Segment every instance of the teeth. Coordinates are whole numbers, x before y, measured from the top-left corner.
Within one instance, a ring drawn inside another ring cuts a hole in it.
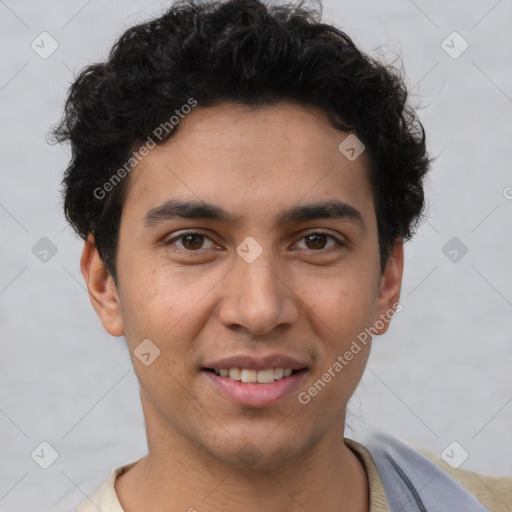
[[[270,383],[274,381],[274,370],[272,369],[267,369],[265,370],[261,370],[257,372],[256,379],[258,383],[267,384],[265,383]]]
[[[282,368],[275,368],[274,371],[274,379],[279,379],[283,378],[284,374],[284,369]]]
[[[252,369],[243,369],[234,367],[234,368],[215,370],[215,374],[224,377],[228,377],[233,380],[248,383],[259,383],[264,384],[271,383],[275,380],[278,380],[291,375],[293,370],[289,368],[271,368],[257,371]]]
[[[242,369],[241,371],[240,378],[241,376],[241,381],[245,383],[255,383],[257,380],[257,373],[260,373],[255,370],[247,369]]]
[[[227,370],[230,379],[238,381],[242,380],[241,379],[241,372],[239,368],[232,368],[228,370]]]

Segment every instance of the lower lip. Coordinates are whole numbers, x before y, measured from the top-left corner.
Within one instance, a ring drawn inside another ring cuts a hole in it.
[[[303,369],[287,377],[284,377],[268,384],[248,383],[233,380],[227,377],[221,377],[212,372],[202,370],[203,373],[210,381],[223,395],[239,405],[250,407],[264,407],[274,404],[292,394],[298,387],[307,374],[307,370]]]

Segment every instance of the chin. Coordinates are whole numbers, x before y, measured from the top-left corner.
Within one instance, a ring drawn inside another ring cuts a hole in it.
[[[262,438],[260,443],[255,436],[248,436],[243,439],[240,439],[235,442],[231,442],[228,447],[221,449],[217,448],[213,450],[209,450],[211,455],[228,465],[233,467],[249,469],[267,469],[276,468],[291,461],[302,451],[299,446],[288,444],[266,438]]]

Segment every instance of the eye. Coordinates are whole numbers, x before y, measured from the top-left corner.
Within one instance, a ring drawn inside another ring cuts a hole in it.
[[[300,242],[305,241],[305,250],[311,250],[316,251],[324,249],[330,249],[337,246],[343,246],[343,243],[333,236],[329,234],[320,232],[315,232],[307,235],[302,238]],[[329,238],[332,242],[331,245],[327,246]]]
[[[165,242],[166,245],[177,245],[181,249],[191,252],[197,251],[203,248],[212,248],[216,246],[211,239],[205,235],[201,233],[193,232],[187,232],[189,233],[184,233]],[[205,247],[205,241],[207,240],[211,243],[210,247]],[[181,241],[181,244],[176,242]]]
[[[202,233],[198,232],[186,232],[172,238],[165,242],[165,246],[174,246],[188,252],[200,252],[201,249],[212,249],[217,246],[209,237]],[[298,248],[318,252],[323,250],[327,250],[345,245],[333,235],[321,232],[312,232],[301,238],[299,244],[304,243],[305,246]]]

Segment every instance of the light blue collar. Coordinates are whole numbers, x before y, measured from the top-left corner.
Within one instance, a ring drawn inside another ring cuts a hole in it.
[[[384,488],[391,512],[490,512],[481,503],[458,483],[427,458],[391,436],[375,433],[365,445],[371,455],[376,465]]]

